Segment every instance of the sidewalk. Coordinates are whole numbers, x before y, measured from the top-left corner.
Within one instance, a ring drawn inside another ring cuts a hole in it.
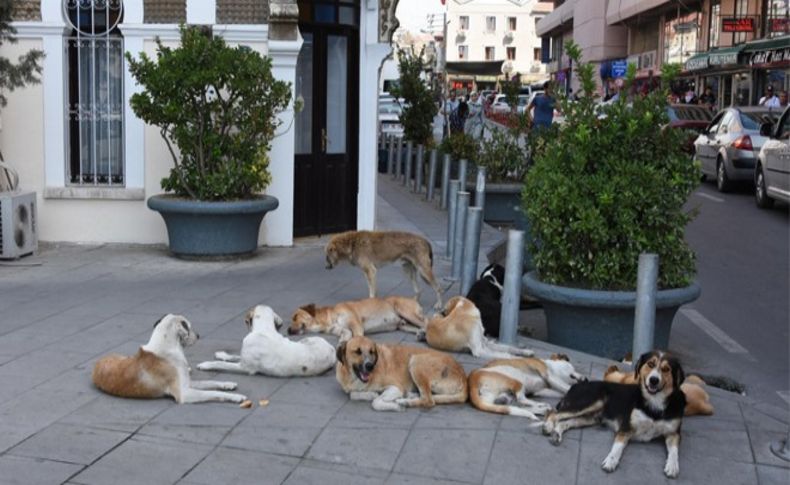
[[[132,353],[148,339],[153,322],[166,312],[183,313],[202,336],[186,353],[192,365],[211,358],[215,350],[237,350],[246,330],[241,316],[252,305],[265,302],[286,319],[297,306],[311,302],[327,304],[366,296],[367,288],[360,270],[346,265],[326,272],[321,239],[302,240],[293,248],[263,249],[256,257],[241,261],[198,263],[175,260],[160,247],[94,246],[45,246],[40,255],[0,269],[0,483],[39,484],[215,484],[247,483],[330,484],[519,484],[668,483],[662,472],[665,458],[664,443],[630,444],[617,471],[609,476],[599,466],[611,446],[612,432],[596,428],[571,431],[559,447],[554,447],[525,419],[479,412],[468,405],[439,406],[430,410],[411,409],[401,413],[374,412],[368,403],[348,401],[331,372],[319,377],[286,379],[193,371],[195,379],[218,378],[239,382],[239,390],[256,403],[251,411],[221,402],[178,406],[169,400],[139,401],[114,398],[99,393],[89,382],[93,362],[106,352]],[[686,418],[680,448],[681,473],[674,483],[785,484],[790,480],[789,464],[773,457],[768,446],[787,432],[787,411],[711,388],[715,416]],[[437,277],[447,276],[450,266],[444,258],[445,215],[384,176],[379,176],[379,229],[403,229],[423,233],[433,241]],[[541,357],[561,349],[580,371],[598,378],[608,364],[606,360],[524,339]],[[377,273],[381,294],[411,294],[411,289],[400,268],[392,265]],[[377,341],[413,343],[412,334],[376,334]],[[481,247],[492,248],[503,236],[486,227]],[[468,371],[483,363],[466,354],[457,356]],[[423,286],[422,301],[427,310],[433,303],[433,292]],[[270,399],[268,407],[257,407],[258,399]]]

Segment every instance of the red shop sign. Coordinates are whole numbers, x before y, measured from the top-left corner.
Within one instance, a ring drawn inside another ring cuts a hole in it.
[[[755,29],[755,19],[750,17],[743,18],[726,18],[722,20],[722,32],[728,33],[743,32],[753,32]]]
[[[770,32],[788,32],[790,24],[787,18],[774,18],[770,19],[769,28]]]

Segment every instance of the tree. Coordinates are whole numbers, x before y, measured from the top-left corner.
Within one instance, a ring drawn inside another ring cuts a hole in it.
[[[399,49],[398,53],[400,77],[398,87],[391,92],[398,99],[403,97],[405,105],[400,116],[400,120],[404,128],[404,134],[407,139],[419,144],[429,145],[432,139],[432,121],[438,110],[434,100],[434,94],[429,86],[423,80],[422,75],[426,70],[426,63],[424,59],[424,46],[418,54],[412,46],[411,50]]]

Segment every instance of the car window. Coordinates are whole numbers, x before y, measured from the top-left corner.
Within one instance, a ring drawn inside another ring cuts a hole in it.
[[[788,121],[789,117],[785,115],[782,119],[781,124],[778,129],[777,134],[777,138],[781,140],[790,140],[790,124]]]
[[[731,130],[731,126],[733,122],[733,116],[731,112],[727,111],[724,115],[719,124],[718,131],[717,129],[718,134],[726,133]]]
[[[720,113],[722,114],[717,115],[711,123],[708,129],[707,128],[707,133],[716,133],[718,130],[719,125],[724,115],[724,113]]]
[[[759,131],[761,124],[768,122],[772,123],[776,121],[776,113],[765,111],[767,112],[759,112],[741,113],[741,120],[744,130],[754,130]]]

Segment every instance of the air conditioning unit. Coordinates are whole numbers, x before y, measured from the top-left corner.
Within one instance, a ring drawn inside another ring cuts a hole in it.
[[[15,259],[35,252],[38,246],[36,205],[37,201],[35,192],[0,192],[0,259]]]
[[[505,31],[504,37],[505,41],[512,41],[514,38],[514,32],[512,31],[507,31],[506,33]]]

